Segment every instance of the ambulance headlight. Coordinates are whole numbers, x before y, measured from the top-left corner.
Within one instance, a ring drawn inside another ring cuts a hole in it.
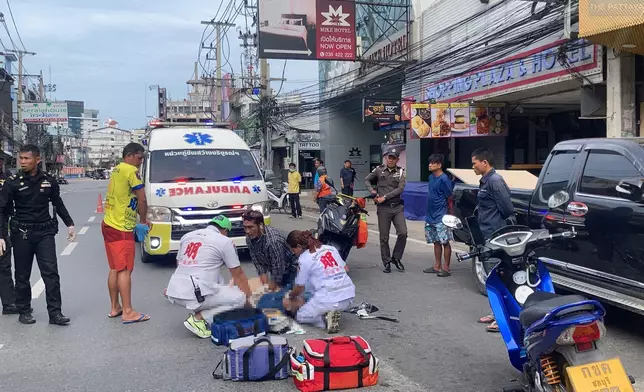
[[[251,208],[252,210],[260,212],[260,213],[265,214],[269,211],[268,210],[267,206],[268,202],[259,202],[261,203],[256,203],[251,206]]]
[[[171,222],[171,210],[166,207],[161,207],[149,206],[148,208],[147,217],[148,221],[153,222],[151,223],[158,222]]]
[[[161,243],[161,242],[160,238],[156,237],[152,237],[150,240],[150,245],[152,249],[156,249],[160,247]]]

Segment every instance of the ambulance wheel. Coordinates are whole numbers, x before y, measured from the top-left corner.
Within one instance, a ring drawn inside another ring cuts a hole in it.
[[[141,243],[140,248],[141,263],[147,264],[153,262],[153,256],[150,255],[144,250],[143,243]]]

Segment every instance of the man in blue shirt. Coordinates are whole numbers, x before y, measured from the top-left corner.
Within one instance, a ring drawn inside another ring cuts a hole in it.
[[[425,230],[426,239],[428,243],[433,243],[435,260],[433,267],[425,269],[423,272],[428,273],[435,273],[440,277],[446,277],[450,276],[451,246],[449,241],[453,240],[451,230],[442,223],[442,219],[448,212],[448,200],[452,194],[454,185],[448,176],[443,172],[444,156],[441,154],[434,154],[429,157],[429,169],[431,173],[428,182],[428,197]],[[444,263],[441,269],[441,262],[444,255]]]

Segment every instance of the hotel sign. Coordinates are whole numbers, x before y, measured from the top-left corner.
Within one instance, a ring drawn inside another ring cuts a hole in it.
[[[434,100],[448,102],[478,97],[497,95],[523,90],[532,87],[536,84],[547,84],[574,78],[575,73],[580,73],[586,76],[602,72],[601,55],[601,48],[582,40],[566,51],[565,56],[561,56],[559,46],[567,41],[562,41],[505,59],[464,76],[432,84],[424,88],[423,101]]]
[[[409,37],[406,31],[401,30],[391,37],[385,39],[381,42],[372,46],[362,57],[363,62],[359,71],[359,77],[365,75],[375,68],[382,67],[382,65],[377,63],[378,61],[389,60],[396,60],[406,55],[409,43]]]

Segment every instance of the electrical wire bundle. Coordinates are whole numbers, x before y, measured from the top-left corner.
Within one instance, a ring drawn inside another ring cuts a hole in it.
[[[481,12],[477,13],[454,25],[440,30],[409,46],[409,54],[422,51],[422,60],[410,66],[402,67],[375,82],[364,84],[342,95],[332,96],[331,92],[320,91],[320,83],[301,89],[303,104],[299,112],[280,117],[281,122],[290,119],[345,106],[352,101],[362,97],[377,89],[378,93],[384,97],[388,95],[401,96],[400,81],[404,76],[405,86],[418,86],[420,91],[420,83],[430,83],[461,76],[468,74],[486,65],[502,59],[561,31],[564,22],[563,5],[555,5],[536,13],[529,3],[516,0],[504,0]],[[431,44],[448,35],[454,35],[465,28],[469,36],[449,48]],[[503,11],[502,6],[506,7],[505,16],[492,24],[476,22],[491,16],[497,11]],[[587,46],[585,42],[573,41],[565,44],[562,50],[566,51]],[[357,76],[358,69],[325,81],[344,80],[352,75]],[[533,60],[530,55],[515,61],[523,60],[524,66],[530,67]],[[578,9],[571,15],[572,23],[578,21]],[[350,112],[344,111],[348,115],[361,112],[361,108]],[[366,74],[367,77],[380,70],[377,68]],[[511,3],[513,12],[508,12]],[[526,15],[518,19],[516,15]]]

